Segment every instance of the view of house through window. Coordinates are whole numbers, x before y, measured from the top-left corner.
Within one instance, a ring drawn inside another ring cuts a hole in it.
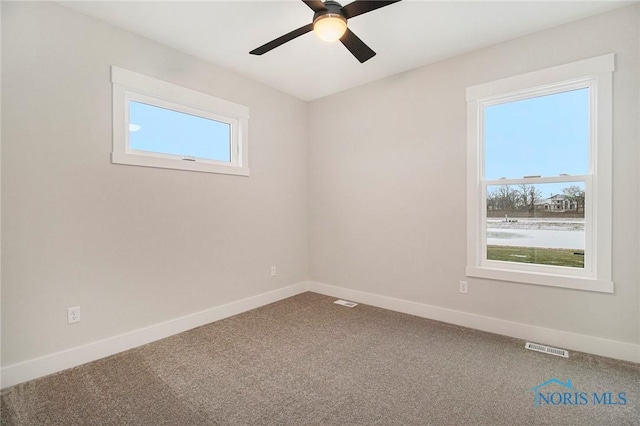
[[[484,186],[486,193],[486,260],[513,262],[576,268],[585,268],[586,224],[585,214],[588,198],[586,191],[589,178],[590,115],[589,87],[566,91],[485,106],[483,111],[484,147]]]
[[[490,185],[487,189],[487,218],[486,222],[487,250],[487,260],[496,260],[584,268],[585,232],[585,196],[584,185],[581,181],[562,184],[550,184]]]

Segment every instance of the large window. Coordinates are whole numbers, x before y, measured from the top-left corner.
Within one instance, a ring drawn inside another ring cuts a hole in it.
[[[249,112],[248,108],[198,92],[116,67],[112,67],[114,140],[112,158],[113,163],[195,171],[241,175],[248,176],[247,153],[247,136]]]
[[[608,55],[468,88],[468,254],[467,276],[607,292],[612,292],[611,267],[611,81],[614,56]]]

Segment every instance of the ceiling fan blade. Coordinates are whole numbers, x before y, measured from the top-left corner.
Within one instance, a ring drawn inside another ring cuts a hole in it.
[[[302,0],[305,4],[315,12],[317,12],[327,10],[322,1],[318,0]]]
[[[362,14],[366,13],[397,2],[402,0],[380,1],[368,1],[364,0],[360,1],[357,0],[341,8],[346,20]]]
[[[346,32],[340,39],[343,45],[358,59],[360,63],[363,63],[371,58],[377,54],[370,48],[359,38],[349,29],[347,28]]]
[[[309,24],[304,26],[271,41],[253,50],[248,53],[255,55],[261,55],[283,44],[296,38],[313,30],[313,24]]]

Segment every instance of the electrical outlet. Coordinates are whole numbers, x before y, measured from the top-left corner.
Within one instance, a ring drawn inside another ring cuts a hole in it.
[[[277,271],[276,266],[271,266],[271,276],[274,277],[277,275]]]
[[[81,307],[77,306],[76,307],[72,307],[68,308],[68,324],[70,324],[80,322],[80,308]]]
[[[460,281],[459,284],[459,289],[460,293],[467,294],[468,292],[468,282],[466,281]]]

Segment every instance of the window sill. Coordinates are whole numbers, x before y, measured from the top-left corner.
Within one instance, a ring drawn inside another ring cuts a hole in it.
[[[178,160],[116,152],[112,152],[112,164],[118,164],[169,169],[212,173],[243,176],[249,176],[249,168],[245,167],[229,166],[193,161]]]
[[[606,293],[614,293],[614,288],[612,281],[581,277],[554,274],[532,273],[492,268],[466,266],[466,275],[469,277],[482,278],[502,281],[506,281],[563,288]]]

